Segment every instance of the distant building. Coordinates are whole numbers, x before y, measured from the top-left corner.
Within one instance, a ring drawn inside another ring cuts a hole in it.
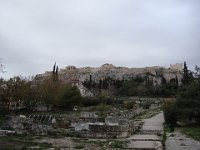
[[[179,71],[183,70],[183,64],[181,63],[178,63],[174,64],[170,64],[170,69],[176,70]]]

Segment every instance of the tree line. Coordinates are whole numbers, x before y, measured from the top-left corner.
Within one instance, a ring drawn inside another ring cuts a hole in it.
[[[92,80],[92,75],[90,75],[90,80],[86,79],[82,84],[87,88],[92,91],[94,91],[99,94],[103,91],[110,91],[114,97],[127,96],[141,96],[156,97],[175,97],[178,87],[178,79],[176,78],[174,82],[167,83],[166,80],[162,74],[157,75],[161,78],[161,84],[154,85],[153,81],[153,77],[156,76],[148,72],[143,76],[139,76],[139,75],[134,77],[119,79],[114,79],[110,77],[107,77],[103,79],[100,79],[97,83],[97,81]]]
[[[186,63],[184,63],[183,76],[182,81],[182,85],[178,87],[177,93],[176,94],[177,96],[176,101],[167,101],[165,102],[163,107],[165,119],[166,123],[171,125],[173,126],[177,125],[178,122],[182,122],[187,124],[191,124],[191,123],[195,124],[199,124],[200,122],[200,75],[200,68],[197,66],[195,66],[195,72],[188,70]]]
[[[186,62],[184,63],[182,83],[180,86],[176,78],[174,82],[167,83],[165,78],[160,74],[162,80],[160,85],[153,85],[152,75],[148,73],[144,76],[138,76],[127,79],[117,80],[113,79],[109,77],[102,79],[97,82],[92,80],[92,76],[87,80],[83,82],[84,86],[91,90],[98,91],[95,98],[82,98],[80,92],[77,87],[70,84],[63,83],[59,80],[58,75],[58,66],[55,65],[53,66],[52,75],[48,78],[37,83],[34,82],[34,80],[28,80],[19,76],[13,77],[8,80],[1,78],[0,81],[0,113],[1,115],[8,111],[11,103],[16,102],[23,102],[24,106],[29,111],[35,111],[38,105],[43,105],[49,109],[57,110],[55,109],[71,110],[74,105],[83,105],[88,106],[97,105],[101,103],[109,104],[113,104],[117,103],[117,97],[126,96],[135,96],[158,97],[176,97],[176,101],[170,102],[165,102],[164,106],[163,108],[166,122],[170,124],[176,124],[176,122],[182,120],[187,121],[200,122],[200,69],[197,65],[195,68],[195,72],[190,71],[187,66]]]
[[[23,104],[28,111],[32,111],[36,110],[37,106],[42,105],[47,107],[47,109],[66,109],[64,110],[72,109],[74,105],[80,105],[82,97],[77,87],[70,84],[62,83],[58,78],[58,69],[59,68],[54,65],[53,72],[52,70],[52,75],[48,78],[37,83],[34,82],[34,80],[29,80],[25,78],[18,76],[13,77],[8,80],[6,80],[2,78],[0,80],[0,111],[4,112],[9,110],[10,105],[13,103],[23,103]]]

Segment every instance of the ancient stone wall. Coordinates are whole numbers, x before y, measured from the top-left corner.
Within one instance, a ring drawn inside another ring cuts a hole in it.
[[[89,124],[89,131],[81,131],[80,133],[82,137],[93,138],[124,138],[128,137],[129,134],[129,130],[128,126],[112,125],[114,126],[103,124]]]
[[[123,138],[127,138],[129,136],[129,132],[112,132],[106,131],[108,132],[103,132],[87,131],[81,131],[80,133],[81,137],[90,138],[97,138],[108,139]]]
[[[128,130],[128,126],[116,125],[110,125],[102,124],[104,125],[98,124],[89,124],[89,129],[90,131],[101,132],[127,132]]]

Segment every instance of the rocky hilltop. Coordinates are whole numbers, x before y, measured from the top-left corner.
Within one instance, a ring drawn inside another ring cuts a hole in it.
[[[65,83],[79,84],[83,82],[92,78],[92,80],[97,82],[101,79],[105,79],[105,78],[109,77],[113,79],[120,80],[125,79],[129,79],[136,76],[140,76],[144,77],[148,74],[152,79],[154,84],[161,84],[162,77],[163,78],[167,81],[165,82],[170,82],[174,80],[177,80],[180,85],[181,83],[183,65],[181,64],[170,65],[170,67],[166,68],[158,66],[141,68],[133,68],[121,67],[117,67],[111,64],[105,64],[100,67],[94,68],[89,67],[77,68],[74,66],[67,66],[66,68],[58,70],[58,79]],[[52,75],[52,71],[48,71],[44,73],[36,75],[35,80],[36,81],[40,81],[45,79],[51,76]]]

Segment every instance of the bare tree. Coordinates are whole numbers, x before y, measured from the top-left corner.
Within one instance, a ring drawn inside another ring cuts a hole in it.
[[[0,58],[0,72],[5,73],[4,67],[2,62],[2,58]]]

